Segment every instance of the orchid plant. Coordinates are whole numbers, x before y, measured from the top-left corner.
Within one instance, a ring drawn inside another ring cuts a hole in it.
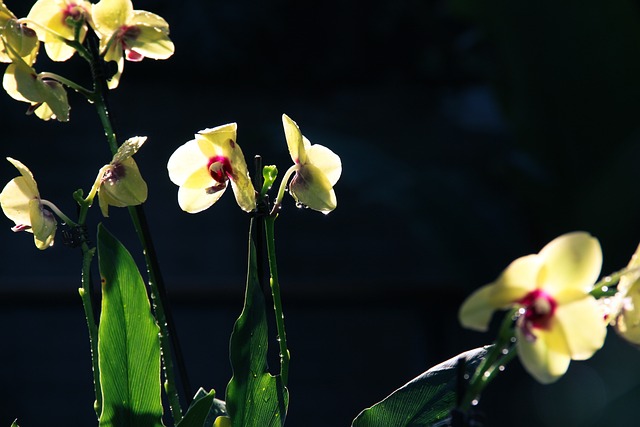
[[[284,426],[289,404],[289,354],[275,250],[275,221],[283,212],[284,194],[289,192],[297,206],[327,214],[337,208],[336,185],[342,173],[341,158],[326,146],[311,143],[291,117],[282,114],[284,137],[292,162],[276,187],[280,168],[262,164],[261,156],[256,156],[253,175],[238,142],[238,125],[214,123],[177,148],[166,163],[169,179],[178,186],[177,203],[186,213],[197,214],[212,207],[230,187],[242,214],[249,214],[248,266],[244,305],[231,333],[229,352],[233,375],[221,400],[214,391],[201,388],[193,397],[178,389],[182,356],[177,346],[161,274],[143,208],[148,187],[134,158],[148,138],[136,135],[122,141],[116,137],[107,103],[108,91],[118,88],[126,62],[170,58],[174,52],[167,21],[154,13],[134,9],[131,0],[37,0],[26,18],[18,18],[0,1],[0,61],[7,63],[2,85],[10,97],[29,104],[27,110],[41,120],[69,121],[68,89],[77,92],[93,105],[103,127],[108,153],[89,191],[77,190],[72,196],[78,212],[72,217],[40,195],[34,174],[20,161],[7,156],[7,160],[20,173],[0,191],[0,204],[14,231],[32,233],[36,248],[49,251],[60,232],[63,244],[82,251],[81,296],[91,345],[96,421],[101,426],[215,426]],[[640,302],[640,256],[637,251],[626,268],[601,279],[602,252],[598,239],[585,232],[572,232],[555,238],[538,253],[517,258],[493,282],[475,291],[463,304],[458,315],[463,327],[486,332],[496,311],[505,313],[493,345],[471,350],[435,366],[358,415],[351,425],[361,427],[433,425],[473,426],[474,409],[485,387],[516,356],[535,380],[548,385],[566,373],[571,360],[587,360],[604,345],[608,325],[633,344],[640,344],[640,316],[635,308]],[[106,227],[110,208],[127,208],[143,250],[148,275],[145,282],[132,255]],[[80,58],[86,62],[93,87],[87,88],[54,72],[35,70],[41,46],[54,63]],[[267,364],[269,312],[267,305],[272,303],[280,365],[274,374]],[[99,319],[94,314],[97,303],[90,272],[97,252],[101,283]],[[104,221],[94,230],[88,230],[87,218],[96,198]],[[263,284],[259,270],[268,265],[268,284]],[[106,63],[115,62],[115,72],[108,75]],[[163,392],[169,407],[163,407]]]

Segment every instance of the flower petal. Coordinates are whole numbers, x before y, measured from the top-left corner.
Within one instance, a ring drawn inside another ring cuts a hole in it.
[[[487,285],[478,289],[465,300],[460,308],[458,315],[459,320],[463,327],[484,332],[487,331],[492,316],[496,308],[491,302],[490,296],[493,292],[494,285]]]
[[[205,144],[200,147],[204,154],[209,158],[216,156],[230,157],[231,153],[224,151],[232,148],[227,142],[229,139],[235,143],[237,136],[237,123],[231,123],[211,128],[209,128],[199,131],[195,138],[199,141],[204,140],[208,141],[211,145]]]
[[[311,145],[307,151],[308,161],[321,170],[328,179],[332,186],[334,186],[340,178],[342,170],[341,158],[328,148],[321,145],[315,144],[316,145]]]
[[[296,164],[305,164],[307,161],[307,156],[301,132],[297,124],[285,114],[283,114],[282,119],[285,135],[291,158]]]
[[[495,285],[493,297],[495,304],[504,304],[508,302],[515,302],[526,296],[526,294],[536,289],[538,276],[542,260],[539,256],[534,254],[521,257],[515,260],[508,266],[494,283]]]
[[[91,14],[93,23],[101,38],[105,36],[108,38],[123,25],[127,24],[129,19],[133,13],[133,6],[131,0],[100,0],[97,4],[93,4]]]
[[[189,141],[176,149],[169,159],[167,166],[170,179],[173,183],[179,186],[183,186],[196,172],[201,179],[193,179],[194,184],[193,188],[205,188],[209,186],[213,186],[215,182],[209,173],[208,168],[209,158],[206,153],[203,153],[201,145],[196,139]],[[195,185],[202,181],[202,185]]]
[[[29,208],[31,221],[32,231],[34,235],[34,241],[37,248],[43,250],[53,245],[57,224],[53,214],[43,208],[39,200],[33,198],[29,203]]]
[[[309,163],[300,167],[291,181],[289,185],[289,191],[296,201],[301,204],[314,210],[327,214],[337,207],[337,202],[335,194],[330,182],[320,169]]]
[[[516,328],[517,346],[518,355],[523,366],[536,380],[543,384],[548,384],[553,382],[560,378],[567,370],[571,359],[568,351],[552,351],[549,344],[557,346],[558,340],[557,335],[539,329],[535,329],[536,339],[532,341],[523,335],[522,328]]]
[[[554,314],[555,322],[553,326],[562,329],[571,358],[575,360],[584,360],[589,358],[598,350],[603,346],[605,340],[607,323],[604,317],[604,313],[602,307],[598,304],[596,299],[590,296],[586,296],[576,301],[566,304],[559,304]]]
[[[166,32],[154,27],[142,26],[138,26],[140,31],[136,38],[127,41],[127,46],[132,50],[146,57],[159,60],[166,59],[172,56],[175,50],[175,47],[173,43],[169,38]]]
[[[193,189],[182,187],[179,188],[178,193],[178,202],[180,207],[185,211],[189,213],[198,213],[212,206],[222,195],[226,189],[226,185],[223,185],[220,190],[212,192],[205,189]]]
[[[542,249],[539,254],[544,260],[539,279],[539,283],[544,290],[553,295],[563,290],[572,288],[586,293],[590,291],[599,276],[602,264],[602,252],[598,240],[584,232],[576,232],[563,235],[553,240]]]
[[[37,199],[37,195],[33,194],[27,180],[23,177],[17,177],[6,184],[0,195],[0,205],[5,215],[17,225],[26,225],[31,226],[29,210],[29,202],[34,199]]]

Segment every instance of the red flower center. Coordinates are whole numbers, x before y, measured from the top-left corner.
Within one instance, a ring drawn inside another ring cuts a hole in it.
[[[216,156],[209,159],[208,168],[211,175],[214,180],[223,185],[232,175],[232,167],[230,163],[228,158],[221,156]]]
[[[524,307],[524,312],[518,323],[524,334],[529,339],[535,339],[532,329],[549,329],[551,325],[550,323],[557,306],[556,300],[543,290],[535,289],[517,302]]]

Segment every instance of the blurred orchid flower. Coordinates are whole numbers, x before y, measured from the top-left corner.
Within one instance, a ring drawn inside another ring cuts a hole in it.
[[[549,243],[537,254],[521,257],[512,262],[496,281],[479,289],[466,299],[458,314],[463,326],[474,330],[486,331],[494,310],[518,307],[520,315],[516,323],[517,348],[520,360],[527,371],[541,383],[552,383],[565,373],[571,360],[586,360],[603,345],[606,334],[606,324],[602,308],[590,293],[600,273],[602,262],[602,254],[599,242],[587,233],[575,232],[560,236]]]

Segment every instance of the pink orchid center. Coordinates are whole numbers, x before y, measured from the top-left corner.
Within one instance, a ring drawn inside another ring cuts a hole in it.
[[[79,21],[83,16],[84,12],[83,8],[75,3],[69,3],[63,11],[62,14],[63,21],[66,25],[66,20],[69,16],[75,21]]]
[[[121,44],[124,51],[126,55],[126,59],[133,62],[138,62],[142,60],[145,56],[138,52],[131,50],[130,45],[130,41],[134,41],[137,39],[141,32],[140,28],[137,26],[132,26],[122,25],[118,31],[116,36]]]
[[[223,156],[216,156],[209,159],[208,168],[210,174],[215,181],[221,184],[225,184],[230,177],[232,177],[233,170],[231,165],[229,159]]]
[[[551,325],[551,320],[556,309],[557,303],[552,296],[540,289],[535,289],[517,302],[523,306],[524,312],[518,323],[524,334],[529,339],[535,339],[532,329],[549,329]]]

